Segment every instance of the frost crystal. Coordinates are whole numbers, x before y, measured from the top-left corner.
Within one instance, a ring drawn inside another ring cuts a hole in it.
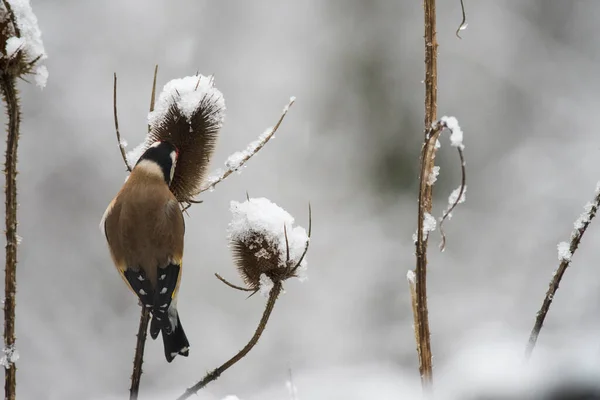
[[[562,261],[570,262],[571,260],[572,254],[570,250],[570,245],[566,242],[561,242],[557,245],[558,253],[558,257],[559,261],[564,262]]]
[[[464,149],[463,140],[463,133],[456,118],[453,117],[443,116],[440,121],[445,124],[447,128],[451,130],[451,134],[450,138],[452,146],[460,148],[462,150]]]
[[[274,284],[272,280],[266,275],[261,273],[260,278],[260,285],[259,290],[261,295],[264,297],[268,298],[271,290],[273,288]]]
[[[12,346],[10,347],[2,349],[3,355],[0,359],[0,365],[4,366],[6,368],[4,369],[9,369],[11,365],[17,362],[19,358],[20,357],[18,351]]]
[[[438,166],[434,166],[429,176],[428,175],[427,185],[431,186],[436,182],[437,178],[439,175],[440,167]]]

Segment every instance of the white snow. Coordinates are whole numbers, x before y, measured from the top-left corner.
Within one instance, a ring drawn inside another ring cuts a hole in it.
[[[6,369],[10,368],[11,364],[13,364],[17,362],[20,357],[18,352],[13,346],[10,347],[2,349],[3,355],[0,359],[0,365],[5,367]]]
[[[408,270],[407,275],[407,280],[410,284],[414,285],[416,281],[416,275],[414,271],[412,270]]]
[[[274,285],[273,281],[266,275],[264,273],[260,275],[259,285],[260,283],[259,290],[260,294],[264,297],[268,299],[270,292]]]
[[[25,56],[27,61],[32,61],[38,58],[38,62],[46,59],[47,57],[41,37],[41,32],[39,28],[37,18],[33,12],[29,0],[7,0],[15,17],[16,23],[20,33],[20,37],[13,36],[7,39],[6,51],[9,58],[13,56],[18,49],[22,50]],[[43,68],[36,68],[34,72],[36,82],[42,89],[45,85],[48,75],[47,69]]]
[[[428,186],[432,186],[436,181],[438,176],[439,176],[440,168],[439,166],[434,166],[432,169],[431,173],[429,175],[427,180],[427,184]]]
[[[575,237],[574,236],[579,234],[579,230],[583,228],[585,224],[589,223],[591,215],[591,212],[594,206],[594,204],[590,202],[588,202],[584,207],[584,211],[578,218],[574,223],[574,230],[572,233],[571,238]]]
[[[559,261],[563,262],[564,261],[570,262],[571,260],[572,254],[570,250],[570,246],[569,243],[565,242],[561,242],[557,245],[558,253],[558,257]]]
[[[258,138],[258,139],[248,144],[245,150],[236,152],[229,156],[225,163],[225,165],[229,170],[234,171],[238,170],[251,156],[257,152],[259,148],[263,146],[271,137],[273,134],[273,127],[268,127]]]
[[[600,195],[600,181],[598,181],[596,185],[595,191],[595,195],[598,196]]]
[[[7,39],[6,44],[6,56],[10,59],[12,59],[16,53],[20,50],[24,48],[26,42],[24,38],[15,37],[11,37]]]
[[[424,216],[423,225],[423,238],[425,239],[428,237],[429,233],[435,230],[436,226],[436,219],[430,213],[426,212],[425,212]]]
[[[455,203],[459,204],[463,203],[466,199],[466,196],[467,186],[465,185],[463,192],[459,200],[458,197],[460,193],[461,188],[459,187],[454,190],[449,196],[448,201],[448,206],[450,207]],[[458,198],[458,203],[457,201]]]
[[[225,115],[225,102],[222,94],[218,89],[214,87],[214,80],[212,76],[197,75],[171,80],[164,86],[153,111],[148,114],[148,120],[150,127],[159,126],[170,107],[174,103],[189,123],[194,113],[200,106],[203,101],[208,101],[215,104],[216,112],[208,116],[212,124],[217,125],[219,129],[223,123]]]
[[[451,134],[450,138],[452,146],[460,148],[462,150],[464,149],[463,140],[463,133],[456,118],[452,117],[444,116],[440,120],[447,128],[451,130]]]
[[[145,141],[136,146],[133,150],[132,150],[126,153],[126,157],[129,164],[132,168],[134,167],[138,160],[148,147],[150,144]]]
[[[34,79],[38,87],[43,88],[45,87],[48,79],[49,74],[47,69],[46,66],[42,65],[41,66],[37,66],[35,70]]]
[[[263,237],[275,247],[279,254],[279,258],[282,262],[280,267],[284,267],[287,254],[284,226],[286,227],[290,259],[295,265],[299,260],[309,239],[305,229],[299,226],[293,227],[294,219],[289,213],[266,198],[253,198],[243,202],[232,201],[230,207],[232,218],[228,228],[228,233],[230,240],[244,242],[251,248],[260,243],[251,243],[252,238],[257,234]],[[307,261],[305,256],[299,270],[306,269]]]

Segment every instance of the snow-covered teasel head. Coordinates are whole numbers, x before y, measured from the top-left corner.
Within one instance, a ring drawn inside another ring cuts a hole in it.
[[[307,262],[305,257],[309,246],[311,226],[309,209],[309,232],[300,226],[293,227],[294,219],[289,213],[265,198],[250,198],[243,203],[231,201],[232,220],[229,225],[229,236],[230,244],[238,270],[242,278],[252,291],[259,291],[266,296],[274,282],[281,282],[290,278],[294,277],[304,280]]]
[[[214,80],[211,76],[195,75],[169,81],[164,87],[156,103],[154,111],[148,113],[148,122],[150,131],[144,142],[127,154],[129,163],[134,164],[139,156],[154,143],[158,141],[168,141],[177,147],[179,151],[176,168],[172,180],[171,189],[179,201],[183,202],[192,198],[197,194],[206,174],[216,143],[217,138],[225,117],[225,102],[222,94],[214,85]]]

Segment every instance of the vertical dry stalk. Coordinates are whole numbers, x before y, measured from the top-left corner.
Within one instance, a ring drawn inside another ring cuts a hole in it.
[[[417,231],[415,283],[416,302],[415,325],[420,374],[423,387],[430,388],[432,381],[432,358],[427,303],[426,273],[427,269],[427,238],[423,234],[423,224],[425,212],[431,212],[432,202],[432,186],[427,186],[427,180],[433,169],[435,154],[435,145],[439,132],[432,134],[431,127],[437,116],[437,54],[435,0],[424,0],[425,47],[425,65],[426,69],[425,80],[425,131],[427,135],[421,156],[421,165],[418,213],[418,227]]]
[[[5,297],[4,304],[4,342],[5,350],[14,349],[15,339],[15,304],[16,282],[17,250],[17,199],[16,180],[17,154],[20,120],[20,107],[16,87],[16,78],[8,73],[2,72],[0,76],[0,89],[7,108],[8,123],[7,128],[7,141],[5,165],[5,175],[6,185],[5,190],[6,198],[5,202],[6,212],[5,218],[6,230]],[[16,365],[9,360],[8,366],[5,370],[5,399],[14,400],[16,395]]]
[[[150,315],[149,311],[146,307],[142,306],[136,344],[130,390],[130,400],[138,400],[140,381],[141,383],[142,368],[145,346]],[[127,168],[131,171],[130,167],[127,162],[123,147],[118,132],[118,123],[116,117],[116,75],[115,73],[114,90],[114,111],[116,128],[120,147]],[[153,82],[150,105],[150,112],[154,111],[156,87],[156,82],[158,70],[158,65],[156,65],[154,72]]]
[[[200,381],[185,391],[177,400],[183,400],[188,398],[203,388],[209,383],[219,378],[221,374],[247,355],[257,343],[267,324],[278,297],[282,289],[282,283],[277,280],[271,290],[269,296],[263,315],[253,336],[243,349],[222,365],[210,372]]]

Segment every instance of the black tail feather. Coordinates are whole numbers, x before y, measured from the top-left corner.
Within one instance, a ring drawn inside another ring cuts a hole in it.
[[[161,330],[161,324],[159,320],[157,320],[155,316],[153,316],[150,325],[150,335],[153,340],[155,340],[158,336]]]
[[[177,355],[181,355],[187,357],[189,354],[189,342],[184,331],[179,318],[179,315],[177,315],[177,324],[173,330],[169,334],[163,326],[162,333],[163,341],[166,360],[170,363]]]

